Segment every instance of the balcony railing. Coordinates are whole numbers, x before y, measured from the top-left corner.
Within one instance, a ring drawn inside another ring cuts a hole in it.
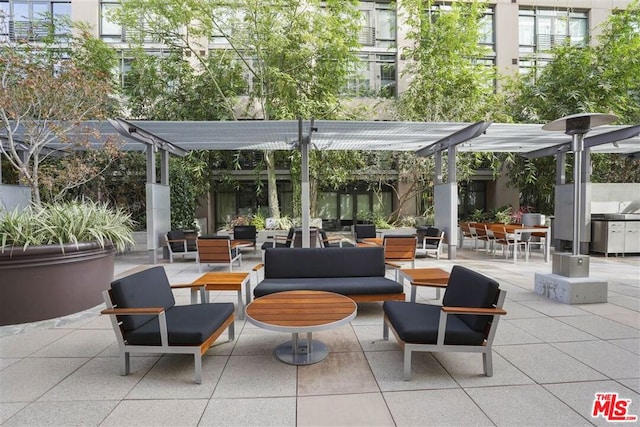
[[[376,40],[376,35],[374,27],[361,27],[359,34],[359,43],[364,46],[375,46]]]
[[[45,20],[9,20],[8,22],[9,40],[14,41],[26,40],[29,41],[41,41],[46,37],[50,35],[51,23]]]
[[[571,38],[566,35],[542,34],[537,34],[537,52],[543,52],[548,51],[555,47],[563,45]]]

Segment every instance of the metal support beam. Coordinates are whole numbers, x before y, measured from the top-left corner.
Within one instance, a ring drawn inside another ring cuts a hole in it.
[[[585,148],[589,148],[600,145],[620,141],[638,136],[640,133],[640,125],[636,125],[621,129],[620,129],[591,136],[584,138],[583,145]],[[522,153],[522,156],[531,159],[564,153],[571,151],[573,141],[564,143],[538,150],[533,151],[526,153]]]
[[[155,184],[157,182],[156,173],[155,150],[152,145],[147,145],[146,150],[146,163],[147,179],[147,183],[151,184]]]
[[[457,174],[456,170],[457,152],[457,145],[448,147],[447,166],[447,171],[448,181],[452,186],[452,199],[450,215],[449,215],[447,228],[445,228],[448,252],[448,256],[450,260],[455,260],[457,256],[458,228],[458,223],[457,219],[458,215],[457,192]]]
[[[169,154],[166,150],[161,150],[160,169],[160,183],[164,185],[169,185]]]
[[[310,195],[309,172],[309,149],[311,136],[311,132],[313,127],[313,118],[311,121],[311,128],[307,137],[303,136],[303,125],[302,118],[299,118],[299,127],[298,131],[299,141],[299,146],[301,154],[301,209],[302,231],[302,247],[306,248],[310,248]]]
[[[435,176],[434,181],[437,185],[443,183],[443,167],[442,152],[437,150],[434,154],[434,160],[435,166],[434,164],[435,172],[434,170]]]
[[[557,154],[556,159],[556,185],[561,185],[566,184],[566,152],[562,152]]]
[[[455,132],[422,149],[415,151],[416,155],[423,157],[426,157],[440,151],[446,150],[451,146],[457,145],[477,137],[484,133],[491,124],[490,122],[479,121]]]

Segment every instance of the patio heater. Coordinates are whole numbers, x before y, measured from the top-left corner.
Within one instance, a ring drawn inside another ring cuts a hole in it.
[[[587,277],[589,269],[588,255],[580,256],[580,247],[582,227],[582,165],[584,146],[584,137],[592,128],[610,123],[618,119],[615,115],[598,113],[579,113],[557,119],[544,125],[542,129],[548,131],[563,131],[568,135],[572,136],[571,150],[574,154],[573,185],[573,232],[572,253],[570,257],[565,254],[554,255],[553,272],[570,277]]]

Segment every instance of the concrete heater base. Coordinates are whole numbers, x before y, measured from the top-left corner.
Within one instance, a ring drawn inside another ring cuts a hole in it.
[[[535,273],[534,289],[536,293],[557,301],[568,304],[602,303],[607,301],[608,287],[608,283],[605,281],[587,277],[567,277],[556,274],[551,274]]]

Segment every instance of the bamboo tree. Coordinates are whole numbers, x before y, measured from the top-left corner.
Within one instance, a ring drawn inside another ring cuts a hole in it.
[[[227,2],[212,0],[125,0],[115,18],[128,28],[136,29],[181,52],[186,52],[197,61],[204,77],[210,79],[225,107],[230,118],[293,119],[300,117],[333,118],[340,114],[341,108],[340,92],[356,59],[353,52],[356,47],[359,16],[356,0],[322,0],[274,0],[267,2],[255,0],[242,0]],[[239,64],[250,78],[244,105],[236,105],[236,94],[225,91],[223,81],[207,61],[205,54],[214,35],[224,42],[225,54],[230,56],[232,62]],[[280,216],[275,177],[275,164],[272,152],[265,152],[264,159],[268,174],[268,189],[271,217]]]

